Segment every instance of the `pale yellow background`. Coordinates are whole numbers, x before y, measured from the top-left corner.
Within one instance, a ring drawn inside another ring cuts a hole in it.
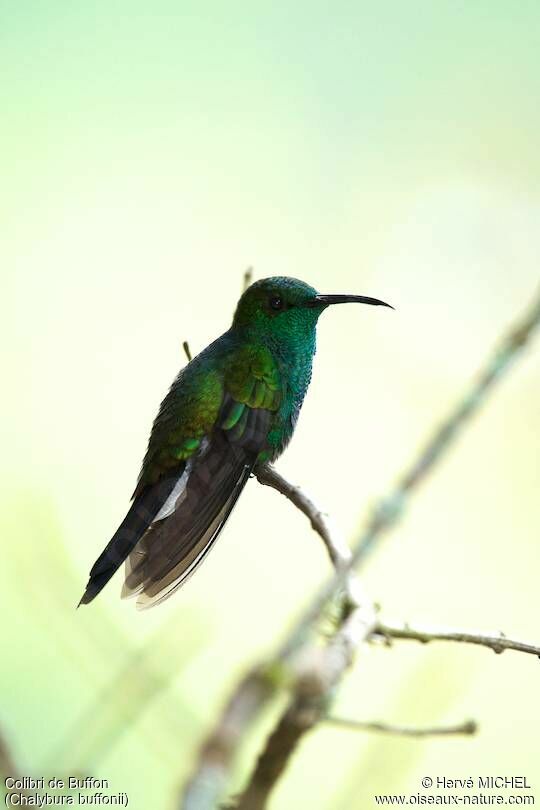
[[[352,539],[369,507],[392,483],[467,384],[500,335],[538,290],[540,244],[540,8],[537,1],[268,3],[174,2],[4,2],[0,3],[0,163],[3,384],[0,601],[2,633],[0,726],[24,775],[63,775],[79,770],[109,779],[112,791],[128,791],[132,808],[171,808],[204,734],[239,674],[278,641],[329,569],[324,551],[304,520],[279,496],[251,482],[212,555],[186,587],[157,610],[141,613],[119,599],[120,576],[88,607],[75,612],[90,566],[125,513],[156,407],[183,361],[182,339],[198,350],[228,327],[246,265],[254,264],[256,276],[294,274],[326,292],[353,292],[382,297],[398,309],[335,308],[321,318],[314,378],[294,440],[278,468],[309,491]],[[539,642],[540,349],[532,345],[416,498],[398,530],[386,539],[366,571],[366,584],[387,613],[398,618],[497,630]],[[540,668],[535,658],[465,647],[403,645],[364,651],[337,699],[336,712],[355,718],[433,724],[477,718],[481,732],[473,739],[401,740],[320,727],[306,739],[273,798],[272,809],[346,810],[372,806],[374,793],[418,792],[422,776],[526,775],[540,796],[538,745]],[[251,738],[236,772],[239,789],[262,737]]]

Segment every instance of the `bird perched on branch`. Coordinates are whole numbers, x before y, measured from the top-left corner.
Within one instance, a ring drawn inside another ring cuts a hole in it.
[[[316,325],[319,317],[329,305],[351,302],[389,306],[379,299],[355,295],[322,295],[302,281],[286,277],[272,277],[253,283],[240,297],[231,328],[182,368],[162,403],[154,423],[131,507],[122,523],[93,566],[81,604],[88,604],[103,588],[123,561],[127,561],[123,597],[138,594],[137,607],[147,608],[166,599],[195,571],[215,542],[256,464],[277,459],[291,439],[310,380],[316,344]]]

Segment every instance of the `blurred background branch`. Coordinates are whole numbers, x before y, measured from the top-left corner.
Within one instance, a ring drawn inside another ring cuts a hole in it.
[[[353,554],[353,564],[357,566],[361,565],[373,549],[381,534],[394,526],[402,515],[406,504],[406,498],[425,478],[442,456],[456,440],[467,423],[478,411],[485,401],[487,396],[501,380],[524,348],[540,323],[540,289],[525,313],[515,324],[503,338],[473,383],[428,440],[423,450],[401,477],[395,490],[376,507],[364,533],[356,544]]]
[[[6,738],[3,732],[0,730],[0,775],[2,782],[9,776],[18,779],[20,775],[19,770],[16,765]]]

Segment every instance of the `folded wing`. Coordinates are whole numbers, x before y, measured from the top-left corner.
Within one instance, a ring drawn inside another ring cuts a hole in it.
[[[221,397],[212,426],[204,435],[191,436],[182,434],[182,425],[191,422],[181,407],[175,420],[174,413],[177,394],[173,388],[164,402],[155,424],[144,466],[131,509],[117,532],[93,567],[82,603],[89,602],[100,591],[120,564],[126,559],[126,575],[122,595],[126,597],[137,595],[138,608],[148,608],[168,598],[195,570],[211,549],[229,516],[261,452],[265,450],[274,415],[281,401],[280,377],[268,352],[247,347],[233,356],[225,368],[220,386]],[[173,426],[169,432],[163,429],[169,422]],[[190,395],[189,402],[196,405],[196,399]]]

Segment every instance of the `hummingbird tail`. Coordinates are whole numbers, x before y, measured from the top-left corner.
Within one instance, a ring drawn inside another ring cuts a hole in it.
[[[102,553],[98,558],[91,569],[88,583],[79,604],[87,604],[95,598],[107,583],[144,534],[153,520],[166,503],[178,480],[178,472],[174,475],[163,479],[153,486],[145,489],[135,500],[122,523]]]
[[[187,580],[207,555],[219,535],[248,479],[256,459],[256,454],[231,444],[223,432],[212,438],[203,454],[197,458],[191,470],[186,468],[187,477],[178,496],[173,492],[169,501],[176,500],[170,509],[164,507],[132,551],[126,563],[126,578],[122,593],[123,598],[139,594],[136,606],[141,609],[152,607],[166,599]]]

